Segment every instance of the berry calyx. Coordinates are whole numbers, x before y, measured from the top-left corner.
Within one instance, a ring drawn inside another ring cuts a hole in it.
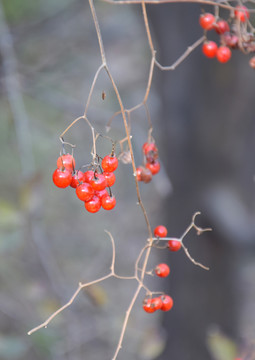
[[[74,170],[75,166],[75,161],[74,157],[70,154],[65,154],[61,156],[57,159],[57,168],[65,168],[70,170]]]
[[[223,33],[228,32],[230,31],[229,24],[224,20],[218,20],[214,25],[213,23],[213,27],[215,31],[219,34],[225,34]]]
[[[159,161],[155,160],[157,161],[155,161],[152,163],[146,163],[146,168],[150,170],[152,174],[153,175],[157,174],[160,170],[160,165]]]
[[[168,265],[164,263],[163,263],[156,265],[155,271],[156,275],[160,277],[167,277],[169,275],[170,271],[170,269]]]
[[[166,237],[168,232],[166,227],[162,225],[158,225],[154,230],[154,234],[155,236],[160,238],[164,238]]]
[[[57,187],[61,188],[65,188],[69,186],[70,186],[72,179],[72,173],[69,169],[63,168],[65,169],[59,168],[57,168],[53,173],[52,178],[53,182]]]
[[[211,30],[213,27],[214,22],[215,24],[215,18],[213,14],[209,13],[205,13],[205,14],[200,15],[199,23],[202,28],[206,30]]]
[[[240,19],[240,22],[245,22],[249,19],[250,15],[249,11],[246,6],[237,6],[234,12],[235,16],[239,21]]]
[[[168,295],[162,295],[161,297],[162,303],[161,310],[164,311],[169,311],[173,306],[173,299]]]
[[[87,201],[91,200],[94,195],[94,190],[90,184],[85,182],[81,184],[79,184],[76,188],[76,194],[79,199],[83,201]]]
[[[95,213],[99,211],[101,207],[101,201],[98,197],[94,195],[91,200],[85,202],[85,207],[88,212]]]
[[[220,46],[217,50],[216,56],[218,61],[222,63],[225,63],[229,61],[231,57],[232,54],[230,49],[228,47],[224,46]]]
[[[118,161],[117,157],[108,155],[104,157],[101,164],[102,167],[105,172],[112,172],[116,170],[118,166]]]
[[[109,187],[110,187],[114,185],[116,178],[115,179],[115,174],[112,172],[104,172],[103,174],[106,180],[108,188]]]
[[[111,210],[115,207],[116,203],[116,200],[114,196],[107,195],[109,196],[104,196],[101,200],[102,207],[106,210]]]
[[[175,252],[179,251],[181,249],[181,245],[182,246],[180,241],[174,240],[169,240],[168,243],[168,247],[170,251]]]
[[[90,183],[94,190],[99,191],[105,189],[107,185],[107,182],[103,174],[101,174],[95,173],[93,178],[90,182]]]
[[[75,172],[72,176],[72,180],[70,186],[74,188],[75,188],[81,183],[84,181],[84,173],[82,171],[78,170],[79,171],[75,171]]]
[[[205,41],[202,47],[202,51],[205,56],[209,58],[214,58],[216,55],[218,47],[217,44],[213,41]]]

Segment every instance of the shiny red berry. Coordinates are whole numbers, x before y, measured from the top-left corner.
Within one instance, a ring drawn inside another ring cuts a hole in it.
[[[202,51],[205,56],[209,58],[214,58],[216,55],[218,47],[217,44],[213,41],[205,41],[202,47]]]
[[[63,168],[63,167],[67,169],[74,170],[75,166],[75,160],[71,154],[65,154],[61,156],[57,159],[57,168]]]
[[[207,13],[200,15],[200,17],[199,22],[201,27],[206,30],[211,30],[213,27],[214,22],[215,24],[215,18],[213,14],[209,13]]]
[[[153,298],[151,302],[151,305],[156,309],[154,310],[158,310],[162,308],[163,303],[161,297],[155,297],[157,298]]]
[[[105,189],[107,185],[107,182],[103,174],[101,174],[95,173],[94,177],[93,178],[90,182],[90,183],[94,190],[99,191]]]
[[[86,170],[88,171],[84,172],[84,181],[90,183],[91,181],[94,177],[94,171],[90,170]]]
[[[114,196],[107,195],[109,196],[104,196],[101,201],[102,207],[106,210],[111,210],[115,207],[116,203],[116,200]]]
[[[169,311],[173,306],[173,300],[170,296],[166,295],[162,295],[161,297],[162,303],[161,310],[164,311]]]
[[[104,157],[101,164],[102,167],[105,172],[112,172],[116,170],[118,166],[118,159],[114,156],[112,156],[108,155]]]
[[[152,313],[156,311],[155,305],[152,304],[153,300],[154,299],[148,298],[150,299],[145,299],[143,303],[143,309],[148,313]]]
[[[168,243],[168,247],[170,251],[175,252],[180,250],[182,245],[181,246],[181,242],[176,240],[169,240]]]
[[[114,185],[116,178],[115,179],[115,174],[112,172],[104,172],[103,174],[107,182],[107,186],[110,187]]]
[[[163,263],[156,265],[155,271],[156,275],[160,277],[167,277],[169,275],[170,271],[170,269],[168,265],[164,263]]]
[[[160,238],[164,238],[166,237],[168,232],[167,233],[167,229],[166,227],[162,225],[158,225],[154,230],[154,234],[155,236]]]
[[[75,171],[75,172],[72,176],[72,180],[70,186],[74,188],[75,188],[81,183],[84,181],[84,173],[82,171],[78,170],[79,171]]]
[[[99,198],[102,199],[104,197],[109,195],[107,190],[105,189],[104,189],[100,191],[95,191],[95,195]]]
[[[145,168],[142,166],[141,166],[137,168],[136,171],[137,180],[139,181],[143,181],[144,183],[148,183],[150,182],[152,178],[152,174],[150,170],[146,168]]]
[[[85,202],[85,207],[88,212],[95,213],[99,211],[101,207],[101,201],[97,196],[93,196],[91,200]]]
[[[70,186],[72,179],[72,173],[69,169],[65,168],[57,168],[54,172],[52,176],[53,182],[57,187],[61,188],[65,188],[69,186]]]
[[[76,188],[76,194],[79,199],[83,201],[87,201],[91,199],[94,195],[94,190],[90,184],[85,182],[81,184],[79,184]]]
[[[219,62],[224,63],[228,62],[230,60],[232,53],[231,55],[231,51],[228,47],[224,46],[220,46],[217,51],[216,56]]]
[[[144,142],[142,149],[143,149],[143,153],[146,155],[147,155],[151,152],[155,154],[157,157],[158,151],[158,149],[156,145],[154,144],[156,143],[150,143],[146,142],[145,144]]]
[[[157,174],[160,170],[160,165],[159,161],[156,160],[155,162],[151,163],[146,163],[146,168],[150,170],[152,174],[153,175]]]
[[[234,12],[235,16],[239,21],[240,19],[240,22],[245,22],[249,19],[250,15],[249,11],[246,6],[237,6]]]
[[[219,34],[224,34],[225,32],[229,32],[230,30],[229,25],[226,21],[221,19],[222,20],[218,20],[213,26],[214,30]]]

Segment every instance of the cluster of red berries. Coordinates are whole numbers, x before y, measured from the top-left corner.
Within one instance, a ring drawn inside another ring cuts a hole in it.
[[[247,26],[240,26],[241,24],[245,25],[248,20],[250,16],[249,10],[244,6],[236,6],[234,13],[234,18],[232,18],[232,22],[230,24],[225,20],[221,19],[217,19],[213,14],[209,13],[205,13],[200,16],[199,22],[201,27],[206,31],[211,30],[215,30],[220,37],[220,46],[217,45],[216,42],[207,40],[203,43],[202,51],[206,57],[210,58],[214,58],[216,57],[219,62],[224,63],[228,62],[230,59],[232,54],[231,49],[239,49],[245,52],[255,52],[255,41],[254,34],[247,32]]]
[[[151,298],[145,298],[143,302],[143,309],[148,313],[152,313],[157,310],[168,311],[173,307],[173,299],[168,295],[160,295],[162,296]],[[168,265],[164,263],[161,263],[156,266],[154,270],[155,274],[160,277],[167,277],[170,273],[170,269]],[[158,239],[167,237],[167,230],[165,226],[159,224],[154,230],[154,234]],[[170,239],[167,246],[169,250],[175,252],[181,249],[181,242],[176,240],[172,240]]]
[[[115,181],[115,176],[114,172],[118,166],[118,159],[113,155],[107,155],[102,159],[101,166],[96,168],[102,168],[102,172],[98,173],[98,169],[94,170],[88,170],[84,172],[80,170],[75,170],[75,158],[70,154],[64,154],[57,159],[57,167],[52,176],[54,184],[58,187],[63,188],[70,186],[76,189],[76,194],[79,199],[85,203],[85,207],[88,212],[94,213],[99,211],[101,207],[106,210],[112,210],[116,204],[116,199],[112,195],[110,187],[114,185]],[[106,188],[108,187],[110,194],[109,194]]]
[[[147,142],[142,146],[145,162],[144,160],[145,166],[141,166],[137,167],[136,172],[136,176],[138,181],[143,181],[144,183],[148,183],[152,180],[152,176],[156,174],[160,171],[160,164],[158,160],[158,149],[154,142]]]

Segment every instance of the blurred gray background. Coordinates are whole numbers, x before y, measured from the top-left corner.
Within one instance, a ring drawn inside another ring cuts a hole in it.
[[[57,189],[51,179],[61,147],[58,137],[74,118],[83,113],[91,82],[101,62],[95,31],[88,3],[78,0],[33,1],[29,0],[1,0],[0,5],[0,104],[1,110],[0,133],[1,191],[0,206],[0,360],[110,359],[117,344],[124,315],[135,288],[135,283],[112,279],[82,292],[70,308],[57,317],[48,327],[28,337],[26,332],[44,320],[60,306],[68,301],[80,281],[90,281],[107,274],[111,260],[111,245],[104,229],[110,230],[115,240],[117,253],[116,268],[120,275],[132,275],[135,260],[146,239],[147,233],[144,219],[138,207],[131,165],[120,164],[113,190],[117,200],[117,207],[111,212],[87,213],[72,189]],[[156,291],[164,290],[174,298],[174,309],[166,314],[146,314],[142,309],[143,293],[138,299],[131,316],[119,359],[232,360],[236,345],[251,360],[255,328],[254,201],[254,156],[255,138],[254,107],[255,73],[248,65],[248,57],[236,51],[228,64],[223,65],[203,57],[200,47],[173,72],[163,73],[156,69],[148,102],[163,170],[148,185],[141,184],[141,193],[152,225],[165,224],[171,236],[180,236],[189,223],[194,212],[200,210],[202,215],[198,220],[199,225],[213,228],[213,232],[197,237],[190,234],[185,241],[192,255],[211,269],[207,272],[194,266],[182,252],[174,254],[157,250],[153,252],[149,266],[153,268],[159,262],[165,261],[172,267],[169,279],[148,279],[147,284]],[[115,6],[97,2],[96,6],[108,63],[127,108],[134,106],[143,99],[150,65],[150,54],[139,6]],[[169,66],[202,34],[198,24],[201,7],[195,5],[171,4],[148,7],[149,18],[159,62]],[[113,91],[106,75],[102,73],[95,88],[88,116],[97,130],[104,133],[107,122],[118,107]],[[76,144],[75,155],[78,166],[90,162],[91,131],[82,121],[73,127],[65,139]],[[131,115],[133,142],[137,166],[142,162],[141,148],[147,137],[148,126],[144,109],[140,109]],[[115,140],[125,136],[122,120],[118,116],[113,122],[109,135]],[[111,151],[111,143],[102,139],[97,150],[103,155]],[[102,101],[101,92],[106,92],[106,99]]]

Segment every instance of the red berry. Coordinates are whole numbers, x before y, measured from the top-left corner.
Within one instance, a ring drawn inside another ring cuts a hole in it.
[[[104,196],[101,201],[102,205],[102,207],[106,210],[111,210],[115,207],[116,203],[116,200],[114,196],[113,196],[107,195],[109,196]]]
[[[221,36],[222,44],[231,48],[234,49],[238,48],[238,44],[239,40],[237,36],[235,35],[231,35],[230,33],[225,33],[222,37]]]
[[[153,152],[156,156],[158,153],[158,149],[156,145],[154,144],[156,143],[150,143],[146,142],[145,144],[144,142],[142,149],[143,149],[143,153],[146,155],[151,152]]]
[[[95,173],[94,177],[93,178],[90,182],[90,183],[94,190],[99,191],[105,189],[107,185],[107,182],[103,174],[101,174]]]
[[[95,213],[99,211],[101,207],[101,201],[97,196],[93,196],[91,200],[85,202],[85,206],[86,210],[92,213]]]
[[[158,310],[162,308],[163,303],[161,297],[155,297],[157,298],[153,298],[151,302],[151,306],[152,306],[156,309],[154,310]]]
[[[143,168],[142,167],[138,167],[137,169],[136,167],[136,175],[137,181],[142,181],[142,174]]]
[[[239,22],[245,22],[249,19],[250,15],[249,11],[246,6],[237,6],[235,12],[234,10],[235,17],[239,20],[241,21]]]
[[[53,181],[56,186],[60,188],[65,188],[69,186],[70,186],[72,179],[72,172],[68,169],[64,168],[63,171],[61,168],[57,168],[54,172],[52,176]]]
[[[74,188],[76,188],[80,183],[84,181],[84,173],[82,171],[78,170],[79,171],[75,171],[75,172],[72,176],[72,180],[70,186]]]
[[[104,157],[101,164],[102,167],[105,172],[112,172],[116,170],[118,166],[118,159],[114,156],[112,156],[108,155]]]
[[[114,185],[116,178],[115,179],[115,174],[112,172],[104,172],[103,174],[107,182],[107,186],[110,187]]]
[[[164,263],[160,263],[162,264],[158,264],[156,268],[155,267],[155,272],[157,276],[162,277],[167,277],[169,275],[170,271],[170,269],[168,265]]]
[[[57,168],[63,168],[63,167],[67,169],[74,170],[75,166],[75,160],[71,154],[65,154],[61,156],[57,159]]]
[[[206,30],[211,30],[213,27],[214,22],[215,24],[215,18],[213,14],[209,13],[207,13],[200,15],[200,17],[199,22],[201,27]]]
[[[230,30],[228,23],[224,20],[218,20],[213,26],[214,30],[219,34],[224,34],[225,32],[229,32]]]
[[[228,62],[230,60],[232,53],[231,55],[231,51],[228,47],[224,46],[220,46],[217,51],[216,55],[219,62],[224,63]]]
[[[161,238],[165,238],[167,235],[167,229],[166,227],[162,225],[158,225],[154,230],[154,235],[157,237]]]
[[[153,175],[157,174],[160,170],[160,165],[159,161],[156,160],[155,162],[151,163],[146,163],[146,168],[150,170],[152,174]]]
[[[173,306],[173,299],[169,296],[167,295],[163,295],[161,296],[162,304],[161,310],[164,311],[169,311]]]
[[[84,173],[84,181],[90,183],[91,181],[94,177],[94,171],[90,170],[89,170],[85,172]]]
[[[217,55],[216,54],[218,48],[217,44],[213,41],[205,41],[202,47],[202,51],[205,56],[209,58],[213,58]]]
[[[94,195],[94,190],[90,184],[85,182],[83,183],[78,185],[76,189],[76,194],[79,199],[83,201],[89,201]]]
[[[142,166],[141,166],[137,168],[136,171],[137,180],[139,181],[143,181],[144,183],[148,183],[150,182],[152,178],[152,174],[150,170],[145,168]]]
[[[101,199],[105,196],[108,196],[108,193],[106,189],[104,189],[100,191],[95,191],[95,195],[99,198]]]
[[[148,313],[152,313],[156,311],[156,309],[154,305],[152,304],[152,300],[154,299],[148,298],[150,299],[145,299],[143,302],[143,309]]]
[[[169,250],[175,252],[180,250],[182,245],[181,246],[181,242],[176,240],[169,240],[168,242],[168,246]]]

